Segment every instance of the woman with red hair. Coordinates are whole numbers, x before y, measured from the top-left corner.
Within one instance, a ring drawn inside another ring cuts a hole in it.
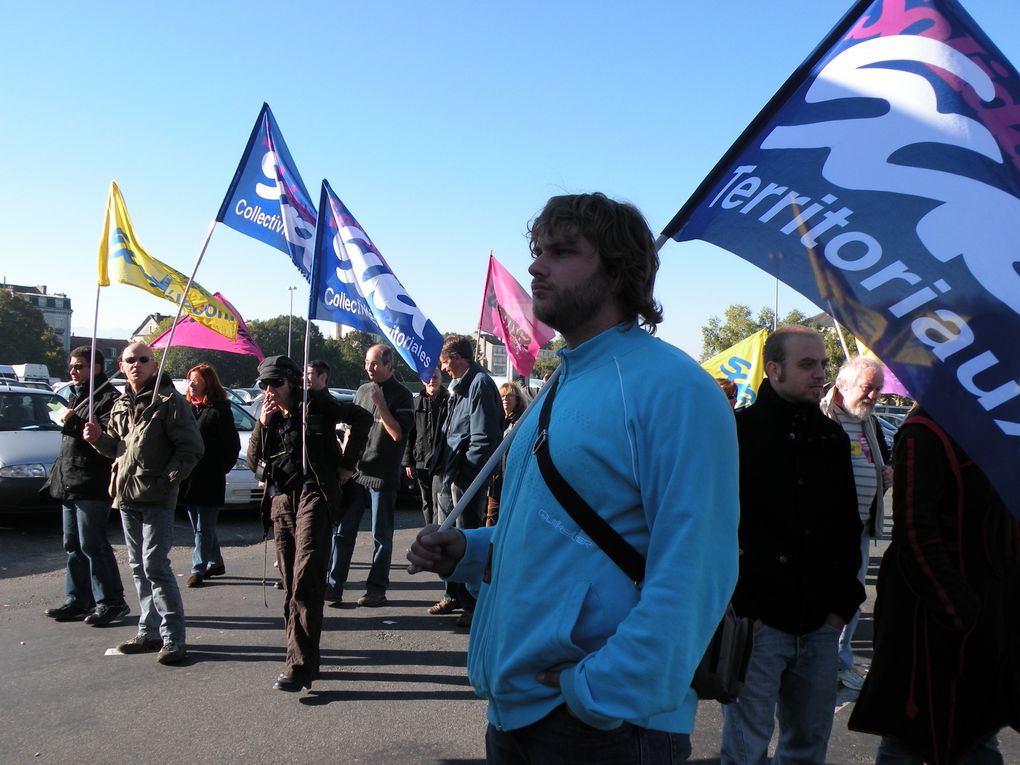
[[[227,395],[213,366],[202,363],[193,367],[187,374],[186,398],[192,406],[205,447],[204,455],[185,483],[181,496],[195,535],[192,572],[187,581],[188,588],[201,587],[205,578],[225,574],[225,569],[216,533],[216,523],[225,499],[225,476],[235,465],[241,447]]]

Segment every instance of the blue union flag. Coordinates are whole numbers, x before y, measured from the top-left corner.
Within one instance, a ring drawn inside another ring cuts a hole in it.
[[[330,321],[384,336],[424,382],[431,380],[443,342],[442,335],[412,299],[365,231],[324,179],[320,199],[321,217],[316,232],[309,312],[310,319]]]
[[[729,250],[779,278],[827,310],[877,353],[908,389],[983,468],[1013,511],[1020,518],[1020,343],[1020,75],[955,0],[876,0],[858,3],[777,94],[662,233],[679,241],[701,239]]]
[[[253,128],[237,169],[216,218],[221,223],[287,253],[306,280],[310,280],[316,211],[268,104],[264,103]]]

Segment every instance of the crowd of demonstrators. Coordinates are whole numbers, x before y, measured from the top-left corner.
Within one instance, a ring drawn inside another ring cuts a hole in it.
[[[536,416],[522,420],[508,456],[498,524],[494,527],[421,530],[408,552],[412,572],[432,571],[477,589],[478,598],[469,646],[468,671],[477,693],[488,699],[487,755],[489,763],[681,762],[689,753],[697,699],[689,684],[700,658],[719,622],[737,576],[737,455],[733,417],[711,377],[688,356],[651,335],[662,314],[652,294],[658,261],[651,233],[637,209],[596,194],[553,197],[531,226],[533,308],[536,317],[561,333],[565,341],[557,384],[542,396],[555,396],[548,427],[539,432]],[[577,525],[546,483],[532,449],[543,447],[562,476],[645,560],[644,580],[638,586]]]
[[[466,493],[471,484],[480,473],[501,440],[502,411],[497,385],[474,359],[473,345],[468,337],[453,334],[445,339],[439,357],[442,370],[452,378],[447,416],[434,458],[435,463],[442,476],[442,487],[439,497],[439,522],[443,521]],[[448,614],[459,608],[463,611],[457,620],[457,626],[470,627],[475,609],[475,597],[462,582],[449,581],[443,598],[427,610],[432,615]],[[481,486],[455,521],[458,529],[474,529],[482,526],[486,507],[487,484]]]
[[[325,389],[308,391],[305,405],[301,370],[288,356],[277,355],[265,358],[258,366],[258,385],[266,394],[263,408],[250,438],[247,456],[250,468],[265,479],[266,489],[262,505],[264,525],[272,527],[279,570],[283,581],[286,648],[285,668],[272,687],[278,690],[292,692],[311,687],[319,672],[325,584],[331,520],[339,517],[343,504],[341,485],[349,482],[366,443],[372,423],[371,415],[357,404],[337,402]],[[341,454],[335,430],[340,421],[348,425],[346,444]]]
[[[403,461],[406,477],[415,481],[421,494],[423,519],[426,525],[434,522],[442,485],[442,476],[434,468],[433,459],[447,414],[449,394],[442,384],[442,372],[438,364],[430,379],[414,397],[413,426],[407,437]]]
[[[504,439],[520,419],[528,405],[529,399],[519,384],[513,381],[509,381],[498,386],[504,415],[502,426],[503,435]],[[484,526],[494,526],[498,521],[499,507],[506,462],[505,452],[499,466],[492,476],[489,488],[484,522]]]
[[[43,490],[62,503],[63,546],[67,556],[65,583],[65,601],[61,606],[45,610],[46,616],[58,621],[83,621],[93,626],[104,626],[127,616],[131,610],[124,599],[124,589],[114,554],[107,535],[107,525],[111,508],[109,489],[112,460],[96,451],[83,437],[83,430],[89,416],[90,376],[93,377],[92,416],[103,427],[107,427],[111,410],[118,395],[104,373],[104,358],[98,350],[93,357],[90,346],[80,346],[71,351],[68,365],[71,387],[68,409],[63,419],[60,449]]]
[[[729,402],[731,409],[735,409],[737,404],[737,395],[738,391],[737,386],[733,381],[726,378],[715,378],[720,387],[726,396],[728,402]]]
[[[919,407],[915,407],[897,433],[894,449],[893,516],[892,539],[880,566],[874,615],[874,651],[871,667],[849,721],[850,729],[882,735],[875,765],[910,765],[956,763],[963,765],[1002,765],[996,733],[1005,726],[1020,727],[1020,616],[1020,526],[972,459]]]
[[[225,500],[226,474],[235,467],[240,450],[240,442],[227,394],[214,368],[208,364],[202,363],[191,368],[187,374],[186,400],[191,404],[203,442],[204,454],[182,485],[181,497],[194,533],[194,545],[191,573],[186,583],[189,588],[201,587],[206,578],[226,574],[216,530],[217,520]]]
[[[186,633],[182,597],[168,556],[173,543],[173,519],[181,484],[203,456],[204,447],[198,425],[190,406],[167,375],[158,376],[158,366],[148,345],[134,342],[124,349],[118,366],[128,382],[124,393],[114,402],[106,423],[91,421],[83,426],[82,437],[113,462],[110,486],[113,507],[120,510],[129,562],[141,607],[137,635],[117,646],[122,653],[158,652],[160,664],[178,664],[186,655]]]
[[[844,362],[839,371],[834,386],[822,399],[821,406],[823,413],[840,424],[850,439],[851,457],[860,516],[863,528],[860,540],[861,561],[857,579],[864,585],[870,560],[870,543],[881,537],[884,525],[884,494],[891,485],[893,474],[888,446],[872,413],[884,383],[884,375],[881,365],[867,357],[855,356]],[[865,678],[855,667],[852,644],[860,614],[859,609],[843,629],[839,639],[837,680],[841,685],[853,691],[860,691]]]
[[[823,414],[819,407],[825,380],[826,353],[820,333],[807,327],[792,325],[778,328],[767,340],[763,352],[765,374],[754,404],[735,413],[740,459],[740,573],[732,603],[737,614],[754,620],[755,634],[746,683],[737,702],[724,707],[721,763],[751,765],[766,761],[777,715],[780,723],[775,762],[824,763],[836,702],[837,648],[839,633],[865,599],[864,587],[858,579],[861,531],[848,437],[841,427]]]
[[[405,439],[413,424],[414,399],[409,390],[394,377],[394,350],[387,345],[379,344],[370,347],[366,354],[365,369],[369,381],[357,389],[354,399],[354,405],[369,412],[372,420],[367,442],[345,494],[345,507],[341,518],[335,527],[327,577],[328,597],[332,602],[341,602],[348,576],[360,524],[366,509],[371,508],[371,529],[374,543],[372,559],[365,592],[358,600],[359,607],[378,607],[386,604],[389,582],[396,499],[399,486]]]

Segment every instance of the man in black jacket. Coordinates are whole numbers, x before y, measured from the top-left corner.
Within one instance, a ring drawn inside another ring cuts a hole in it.
[[[441,369],[437,366],[431,379],[414,398],[414,425],[408,436],[404,454],[403,463],[407,478],[416,480],[422,497],[422,509],[425,525],[435,523],[435,514],[442,486],[441,472],[432,468],[432,458],[442,434],[442,426],[446,418],[449,394],[443,386]]]
[[[372,421],[369,413],[355,404],[335,401],[327,390],[308,391],[307,411],[303,413],[301,371],[288,356],[269,356],[258,365],[258,384],[266,393],[265,404],[250,438],[247,455],[250,469],[265,476],[267,486],[263,506],[263,522],[274,529],[278,565],[285,589],[284,614],[287,649],[285,671],[278,676],[273,688],[291,693],[311,686],[320,669],[319,643],[322,629],[326,567],[331,516],[336,516],[342,504],[341,484],[348,481],[363,450]],[[335,436],[337,422],[346,422],[350,427],[346,448],[341,456]]]
[[[736,414],[740,461],[740,573],[733,601],[736,612],[755,621],[754,646],[745,686],[738,701],[724,708],[721,763],[749,765],[766,761],[776,715],[782,723],[774,761],[824,763],[835,704],[838,636],[866,596],[857,576],[862,531],[851,464],[849,439],[839,424],[827,418],[818,407],[824,384],[825,347],[817,331],[801,326],[780,327],[767,341],[764,350],[766,375],[754,404]]]
[[[90,372],[94,372],[93,416],[105,428],[114,402],[119,396],[103,372],[104,361],[100,352],[96,351],[94,364],[89,364],[93,357],[90,346],[80,346],[71,351],[69,363],[71,394],[63,423],[60,452],[53,464],[45,490],[63,503],[63,544],[68,557],[66,575],[66,599],[62,606],[45,610],[46,615],[57,621],[83,621],[93,626],[103,626],[127,616],[130,610],[124,598],[124,591],[116,560],[106,531],[111,505],[109,490],[111,460],[96,451],[82,437],[82,429],[88,418]]]

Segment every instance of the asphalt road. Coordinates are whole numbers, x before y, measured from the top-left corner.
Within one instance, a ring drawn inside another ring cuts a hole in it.
[[[262,586],[265,550],[258,523],[249,515],[229,513],[220,522],[227,574],[198,589],[183,589],[190,655],[181,666],[159,666],[153,655],[125,656],[108,653],[117,643],[135,634],[137,610],[119,527],[109,526],[133,613],[123,624],[94,629],[81,623],[54,623],[42,611],[63,601],[64,560],[58,520],[0,519],[0,763],[64,762],[185,764],[274,762],[295,763],[481,763],[484,758],[485,703],[475,697],[466,679],[467,632],[454,626],[455,617],[430,617],[424,610],[442,595],[436,578],[406,575],[400,560],[394,560],[389,604],[383,608],[327,607],[322,645],[323,675],[310,692],[293,695],[271,690],[272,683],[282,668],[282,592]],[[845,730],[852,698],[844,697],[836,713],[828,763],[872,763],[877,739]],[[693,763],[717,763],[721,723],[720,706],[702,703],[693,740]],[[352,603],[362,593],[372,539],[360,534],[347,596]],[[182,584],[190,569],[190,527],[179,519],[172,565]],[[399,511],[394,549],[406,549],[420,521],[420,513],[409,508]],[[858,632],[859,656],[867,661],[871,627],[870,602]],[[1020,737],[1009,731],[1002,739],[1006,762],[1020,762]],[[869,579],[871,597],[878,559],[876,554]],[[268,569],[272,577],[272,544],[268,546]]]

